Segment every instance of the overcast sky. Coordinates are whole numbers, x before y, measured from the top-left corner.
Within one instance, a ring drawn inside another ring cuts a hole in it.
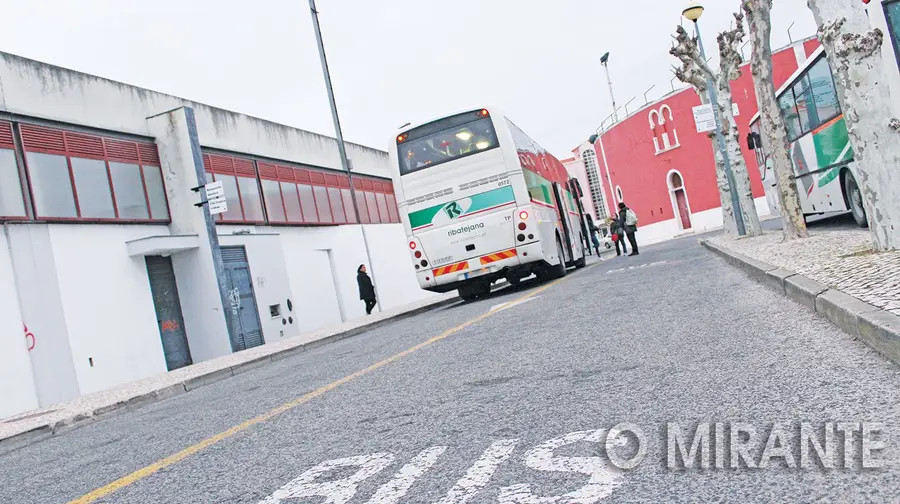
[[[655,84],[648,97],[651,101],[670,90],[672,58],[667,51],[683,5],[678,0],[318,0],[317,4],[346,140],[385,149],[396,127],[472,107],[498,106],[539,144],[563,158],[592,132],[612,110],[599,56],[608,50],[615,95],[619,106],[637,96],[630,109],[643,104],[643,92]],[[307,0],[0,0],[0,50],[330,135],[333,131]],[[815,26],[804,0],[776,0],[773,15],[773,47],[788,44],[788,26],[795,40],[815,33]],[[715,34],[728,26],[739,0],[708,0],[701,25],[709,51],[715,50]]]

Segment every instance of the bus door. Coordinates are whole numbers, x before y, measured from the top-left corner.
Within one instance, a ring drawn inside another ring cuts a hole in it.
[[[575,201],[576,210],[585,243],[588,250],[591,248],[590,237],[591,236],[589,227],[586,221],[586,214],[584,211],[582,200],[583,196],[583,192],[579,182],[575,177],[569,180],[570,190],[574,197]]]
[[[565,192],[561,187],[559,183],[554,182],[552,185],[556,202],[557,209],[563,230],[564,247],[568,253],[569,258],[567,262],[575,261],[574,252],[574,248],[572,242],[572,232],[566,203],[564,200]]]

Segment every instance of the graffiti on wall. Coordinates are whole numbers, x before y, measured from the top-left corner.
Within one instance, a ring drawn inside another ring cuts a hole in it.
[[[238,311],[241,307],[241,303],[240,290],[236,287],[229,291],[229,298],[231,305],[232,314],[235,316],[238,315]]]
[[[26,344],[28,351],[32,351],[35,347],[36,343],[35,335],[27,329],[27,325],[23,324],[25,340],[26,340]]]

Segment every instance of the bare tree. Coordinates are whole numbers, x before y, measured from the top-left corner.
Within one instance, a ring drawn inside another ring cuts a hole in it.
[[[772,53],[770,39],[771,30],[770,15],[773,0],[742,0],[742,7],[747,16],[752,44],[751,69],[760,115],[761,130],[766,139],[765,143],[771,152],[765,153],[773,162],[782,212],[783,232],[785,240],[807,237],[808,233],[802,211],[796,182],[793,173],[787,130],[776,99],[773,77]]]
[[[877,28],[871,30],[863,3],[855,0],[807,0],[818,26],[818,36],[823,45],[834,76],[840,102],[854,153],[860,192],[848,187],[850,204],[858,203],[857,198],[862,200],[875,241],[878,250],[892,250],[900,248],[900,172],[897,168],[900,164],[900,120],[890,115],[891,101],[885,80],[881,51],[884,34]]]
[[[735,14],[736,28],[719,34],[720,72],[713,71],[701,56],[696,37],[691,37],[681,25],[676,28],[675,45],[670,49],[670,53],[681,61],[682,67],[672,69],[678,79],[694,87],[703,102],[709,82],[717,88],[717,108],[721,119],[720,130],[725,142],[725,148],[732,166],[735,188],[741,207],[746,232],[748,236],[760,235],[762,232],[751,189],[749,175],[741,149],[737,125],[733,116],[732,94],[730,82],[741,75],[739,68],[741,57],[737,49],[744,36],[742,14]],[[718,183],[722,205],[724,223],[729,233],[734,227],[734,210],[731,203],[729,183],[725,174],[721,150],[714,142],[714,151],[716,155]]]

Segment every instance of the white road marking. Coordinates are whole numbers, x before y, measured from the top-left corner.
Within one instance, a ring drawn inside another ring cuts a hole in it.
[[[436,446],[424,450],[399,470],[392,480],[381,486],[367,504],[396,504],[407,493],[417,479],[433,466],[437,460],[446,450],[448,446]]]
[[[667,263],[667,261],[659,261],[651,263],[646,263],[639,265],[635,266],[631,266],[610,270],[607,271],[607,274],[615,273],[624,271],[628,271],[636,269],[661,265]]]
[[[547,441],[528,451],[524,458],[524,464],[530,468],[541,471],[578,473],[590,476],[589,481],[583,487],[563,495],[544,497],[533,495],[529,484],[525,483],[505,487],[500,490],[498,502],[502,504],[545,504],[561,502],[583,504],[593,504],[610,495],[622,482],[622,472],[600,457],[580,457],[554,456],[553,451],[558,448],[579,442],[606,443],[606,430],[601,430],[573,432]]]
[[[320,463],[285,485],[264,500],[259,504],[280,504],[285,499],[304,497],[326,497],[320,504],[345,504],[355,497],[359,483],[383,470],[393,462],[394,456],[389,453],[377,453],[373,454],[336,459]],[[360,467],[354,474],[346,478],[331,481],[319,482],[314,481],[321,476],[336,469],[347,467]]]
[[[518,305],[523,304],[538,298],[542,296],[534,296],[524,299],[497,304],[491,307],[489,311],[491,312],[504,310]]]
[[[487,484],[499,465],[509,458],[519,440],[517,439],[495,441],[470,468],[438,504],[463,504],[472,498]]]

